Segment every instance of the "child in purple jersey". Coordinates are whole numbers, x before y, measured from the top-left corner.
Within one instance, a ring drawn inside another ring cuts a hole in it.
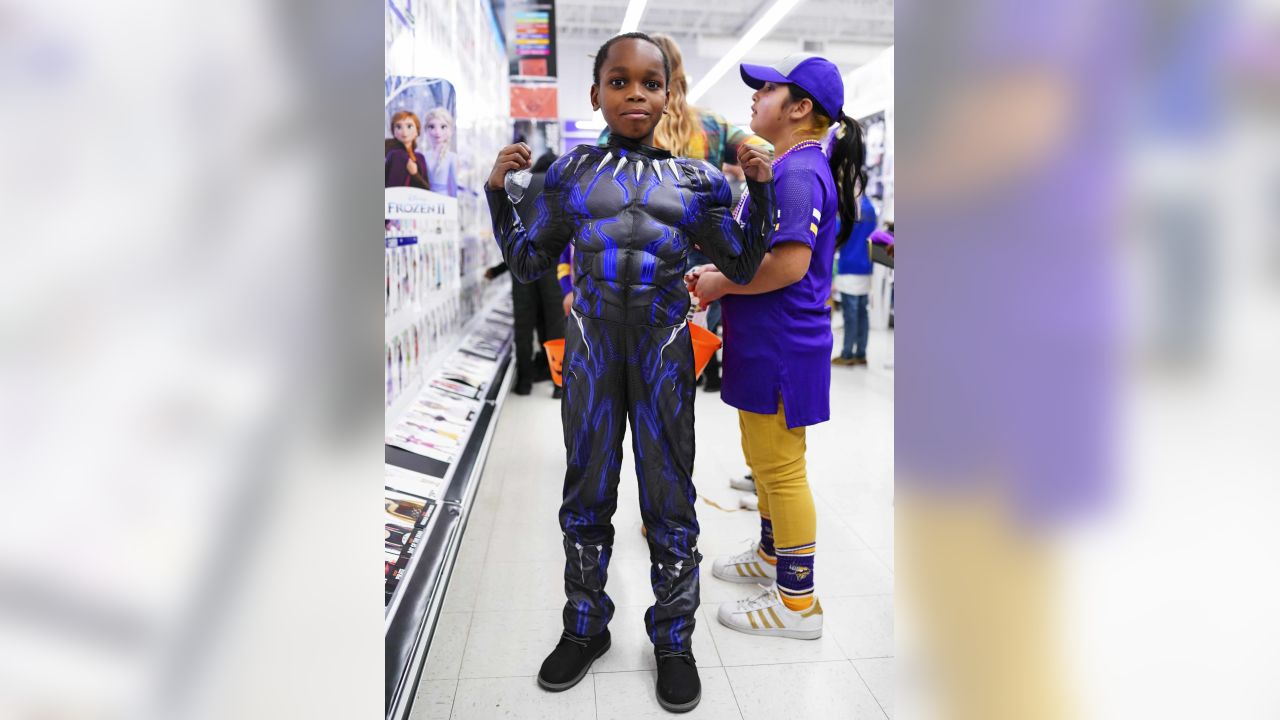
[[[743,64],[742,79],[754,89],[751,128],[774,146],[779,155],[773,164],[778,212],[767,254],[754,279],[745,285],[735,283],[709,265],[695,269],[686,280],[703,305],[722,298],[725,331],[722,399],[739,410],[744,455],[755,479],[762,525],[761,540],[740,554],[715,560],[713,576],[731,582],[776,584],[751,598],[721,605],[717,619],[727,627],[746,633],[812,640],[822,635],[823,613],[814,596],[815,508],[805,468],[805,426],[829,420],[830,356],[833,344],[829,308],[835,252],[855,228],[858,197],[865,183],[863,138],[859,124],[843,115],[843,82],[836,66],[824,58],[803,54],[790,56],[774,67]],[[822,140],[834,132],[830,159],[824,152]]]

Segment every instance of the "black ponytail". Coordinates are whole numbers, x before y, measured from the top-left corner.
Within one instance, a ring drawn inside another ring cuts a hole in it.
[[[836,240],[836,248],[841,247],[849,238],[858,218],[859,196],[864,193],[867,180],[865,166],[866,153],[862,127],[857,121],[842,115],[836,122],[835,136],[832,141],[831,158],[831,167],[838,197],[838,212],[841,224]]]

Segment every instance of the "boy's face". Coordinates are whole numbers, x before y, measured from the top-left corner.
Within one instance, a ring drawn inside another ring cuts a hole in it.
[[[610,47],[597,80],[591,89],[592,108],[601,110],[611,133],[649,145],[653,145],[653,134],[666,106],[668,93],[662,54],[658,47],[651,43],[636,39],[625,39],[615,43]]]

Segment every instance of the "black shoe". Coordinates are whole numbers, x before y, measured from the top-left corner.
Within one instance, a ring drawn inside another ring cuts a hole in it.
[[[563,390],[562,386],[555,386],[552,393],[551,397],[554,399],[561,399],[563,396]]]
[[[522,373],[516,373],[516,379],[515,386],[511,387],[511,392],[514,392],[518,395],[529,395],[530,392],[534,392],[534,385],[526,374]]]
[[[676,652],[665,650],[657,650],[657,672],[656,691],[658,702],[666,710],[676,713],[688,712],[696,707],[700,702],[701,686],[695,659],[690,651]]]
[[[606,629],[600,634],[590,637],[580,637],[565,631],[556,647],[543,662],[538,677],[538,684],[547,691],[558,692],[571,688],[584,678],[593,662],[611,647],[610,632]]]

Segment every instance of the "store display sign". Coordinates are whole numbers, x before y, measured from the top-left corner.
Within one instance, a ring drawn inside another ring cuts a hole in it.
[[[554,2],[546,0],[511,3],[510,11],[514,26],[514,55],[511,68],[511,76],[550,78],[556,77],[555,8]]]
[[[384,122],[385,188],[415,188],[456,197],[459,189],[459,163],[456,141],[455,87],[445,79],[407,76],[389,76],[385,78]]]
[[[385,218],[390,219],[421,218],[433,217],[442,218],[449,223],[457,223],[458,204],[455,199],[440,194],[407,187],[401,188],[386,188],[384,193],[385,203]],[[388,225],[387,230],[391,231],[395,226]]]
[[[511,94],[511,117],[519,119],[530,119],[553,120],[558,119],[558,90],[555,85],[545,84],[524,84],[518,85],[513,83],[510,88]]]

